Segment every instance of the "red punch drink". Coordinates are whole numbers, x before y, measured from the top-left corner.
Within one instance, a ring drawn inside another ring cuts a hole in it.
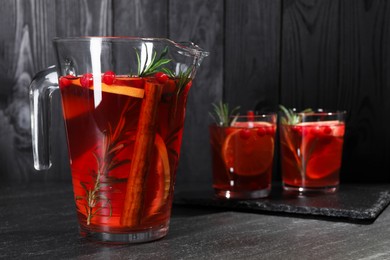
[[[300,114],[301,121],[294,124],[283,123],[280,125],[281,157],[282,175],[284,190],[303,192],[313,192],[317,191],[324,192],[332,192],[337,190],[339,183],[339,173],[341,165],[343,143],[345,130],[344,113],[304,113]]]
[[[195,44],[188,42],[177,43],[172,40],[161,38],[113,37],[81,37],[57,38],[53,40],[56,64],[37,74],[30,85],[31,121],[34,167],[38,170],[48,170],[52,165],[50,153],[50,119],[53,100],[51,96],[54,91],[60,91],[70,161],[61,163],[70,164],[75,202],[81,235],[91,240],[107,243],[136,243],[153,241],[162,238],[168,233],[176,172],[178,164],[184,123],[186,100],[197,70],[203,59],[209,54]]]
[[[111,81],[103,79],[101,86],[101,99],[99,104],[95,104],[93,77],[87,74],[81,77],[67,76],[60,78],[60,87],[67,133],[75,198],[79,220],[81,227],[96,232],[122,232],[131,231],[133,227],[123,226],[120,221],[123,210],[127,183],[131,168],[135,142],[143,98],[145,94],[145,87],[149,85],[162,87],[161,99],[157,108],[159,116],[156,120],[156,128],[149,169],[141,191],[142,208],[139,213],[142,220],[137,224],[136,229],[145,229],[152,226],[167,226],[169,221],[175,174],[178,163],[184,120],[184,109],[187,95],[191,82],[186,85],[179,95],[175,95],[175,83],[174,79],[169,79],[163,84],[154,78],[145,78],[122,76],[118,76]]]
[[[212,156],[213,174],[213,187],[217,197],[226,198],[233,198],[244,199],[259,198],[268,196],[271,186],[274,150],[274,140],[276,128],[276,115],[264,115],[251,117],[243,116],[238,116],[236,121],[229,126],[225,127],[214,124],[209,127]]]

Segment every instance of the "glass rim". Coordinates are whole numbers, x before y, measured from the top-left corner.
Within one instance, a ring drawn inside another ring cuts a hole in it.
[[[298,113],[296,114],[301,115],[306,117],[311,116],[344,116],[348,113],[345,111],[325,111],[321,112],[314,112]]]
[[[228,117],[230,118],[247,118],[251,117],[256,118],[262,118],[275,116],[279,115],[275,112],[266,112],[268,113],[263,113],[251,115],[242,115],[240,114],[236,115],[232,115]]]
[[[347,113],[347,111],[346,110],[342,110],[324,109],[319,109],[314,111],[306,112],[296,112],[293,108],[294,114],[302,116],[331,116],[342,115],[346,115]],[[283,114],[283,112],[282,111],[278,112]]]
[[[179,49],[183,50],[195,56],[200,56],[205,57],[209,55],[209,52],[204,50],[197,45],[190,41],[176,42],[172,40],[167,38],[151,37],[124,36],[72,36],[68,37],[54,37],[52,40],[53,43],[79,42],[89,42],[94,39],[99,40],[103,42],[129,42],[127,43],[139,41],[148,42],[157,42],[164,43],[168,45],[172,45]]]

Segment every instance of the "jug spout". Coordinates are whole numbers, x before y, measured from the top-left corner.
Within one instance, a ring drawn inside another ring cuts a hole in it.
[[[141,67],[148,68],[152,67],[156,64],[156,71],[160,70],[168,74],[169,77],[174,78],[185,78],[194,79],[197,70],[201,64],[204,57],[208,57],[209,53],[190,41],[184,42],[175,42],[168,39],[142,38],[138,47],[138,51],[139,55],[138,58],[141,64]]]
[[[197,45],[196,45],[192,42],[181,42],[177,44],[185,48],[185,51],[182,52],[183,55],[191,56],[195,58],[194,60],[196,63],[197,67],[199,67],[205,56],[206,58],[209,54],[209,52],[205,51]]]

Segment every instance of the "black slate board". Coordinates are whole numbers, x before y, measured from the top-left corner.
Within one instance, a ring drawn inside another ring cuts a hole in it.
[[[212,189],[178,191],[175,195],[174,205],[201,206],[259,213],[275,214],[279,215],[283,214],[319,218],[327,218],[338,221],[359,222],[373,222],[386,207],[390,202],[390,185],[356,184],[349,184],[345,185],[341,185],[339,190],[334,194],[329,194],[302,196],[284,192],[280,186],[273,186],[271,194],[268,198],[252,200],[227,200],[215,198]]]

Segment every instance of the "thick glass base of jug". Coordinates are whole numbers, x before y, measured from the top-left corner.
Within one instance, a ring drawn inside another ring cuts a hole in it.
[[[154,227],[147,229],[138,231],[130,232],[115,233],[111,232],[100,232],[92,231],[81,226],[80,227],[80,235],[85,238],[92,241],[101,243],[110,244],[128,244],[143,243],[157,240],[162,238],[166,236],[168,232],[169,228],[169,223],[165,224],[167,225],[162,225],[158,227]]]

